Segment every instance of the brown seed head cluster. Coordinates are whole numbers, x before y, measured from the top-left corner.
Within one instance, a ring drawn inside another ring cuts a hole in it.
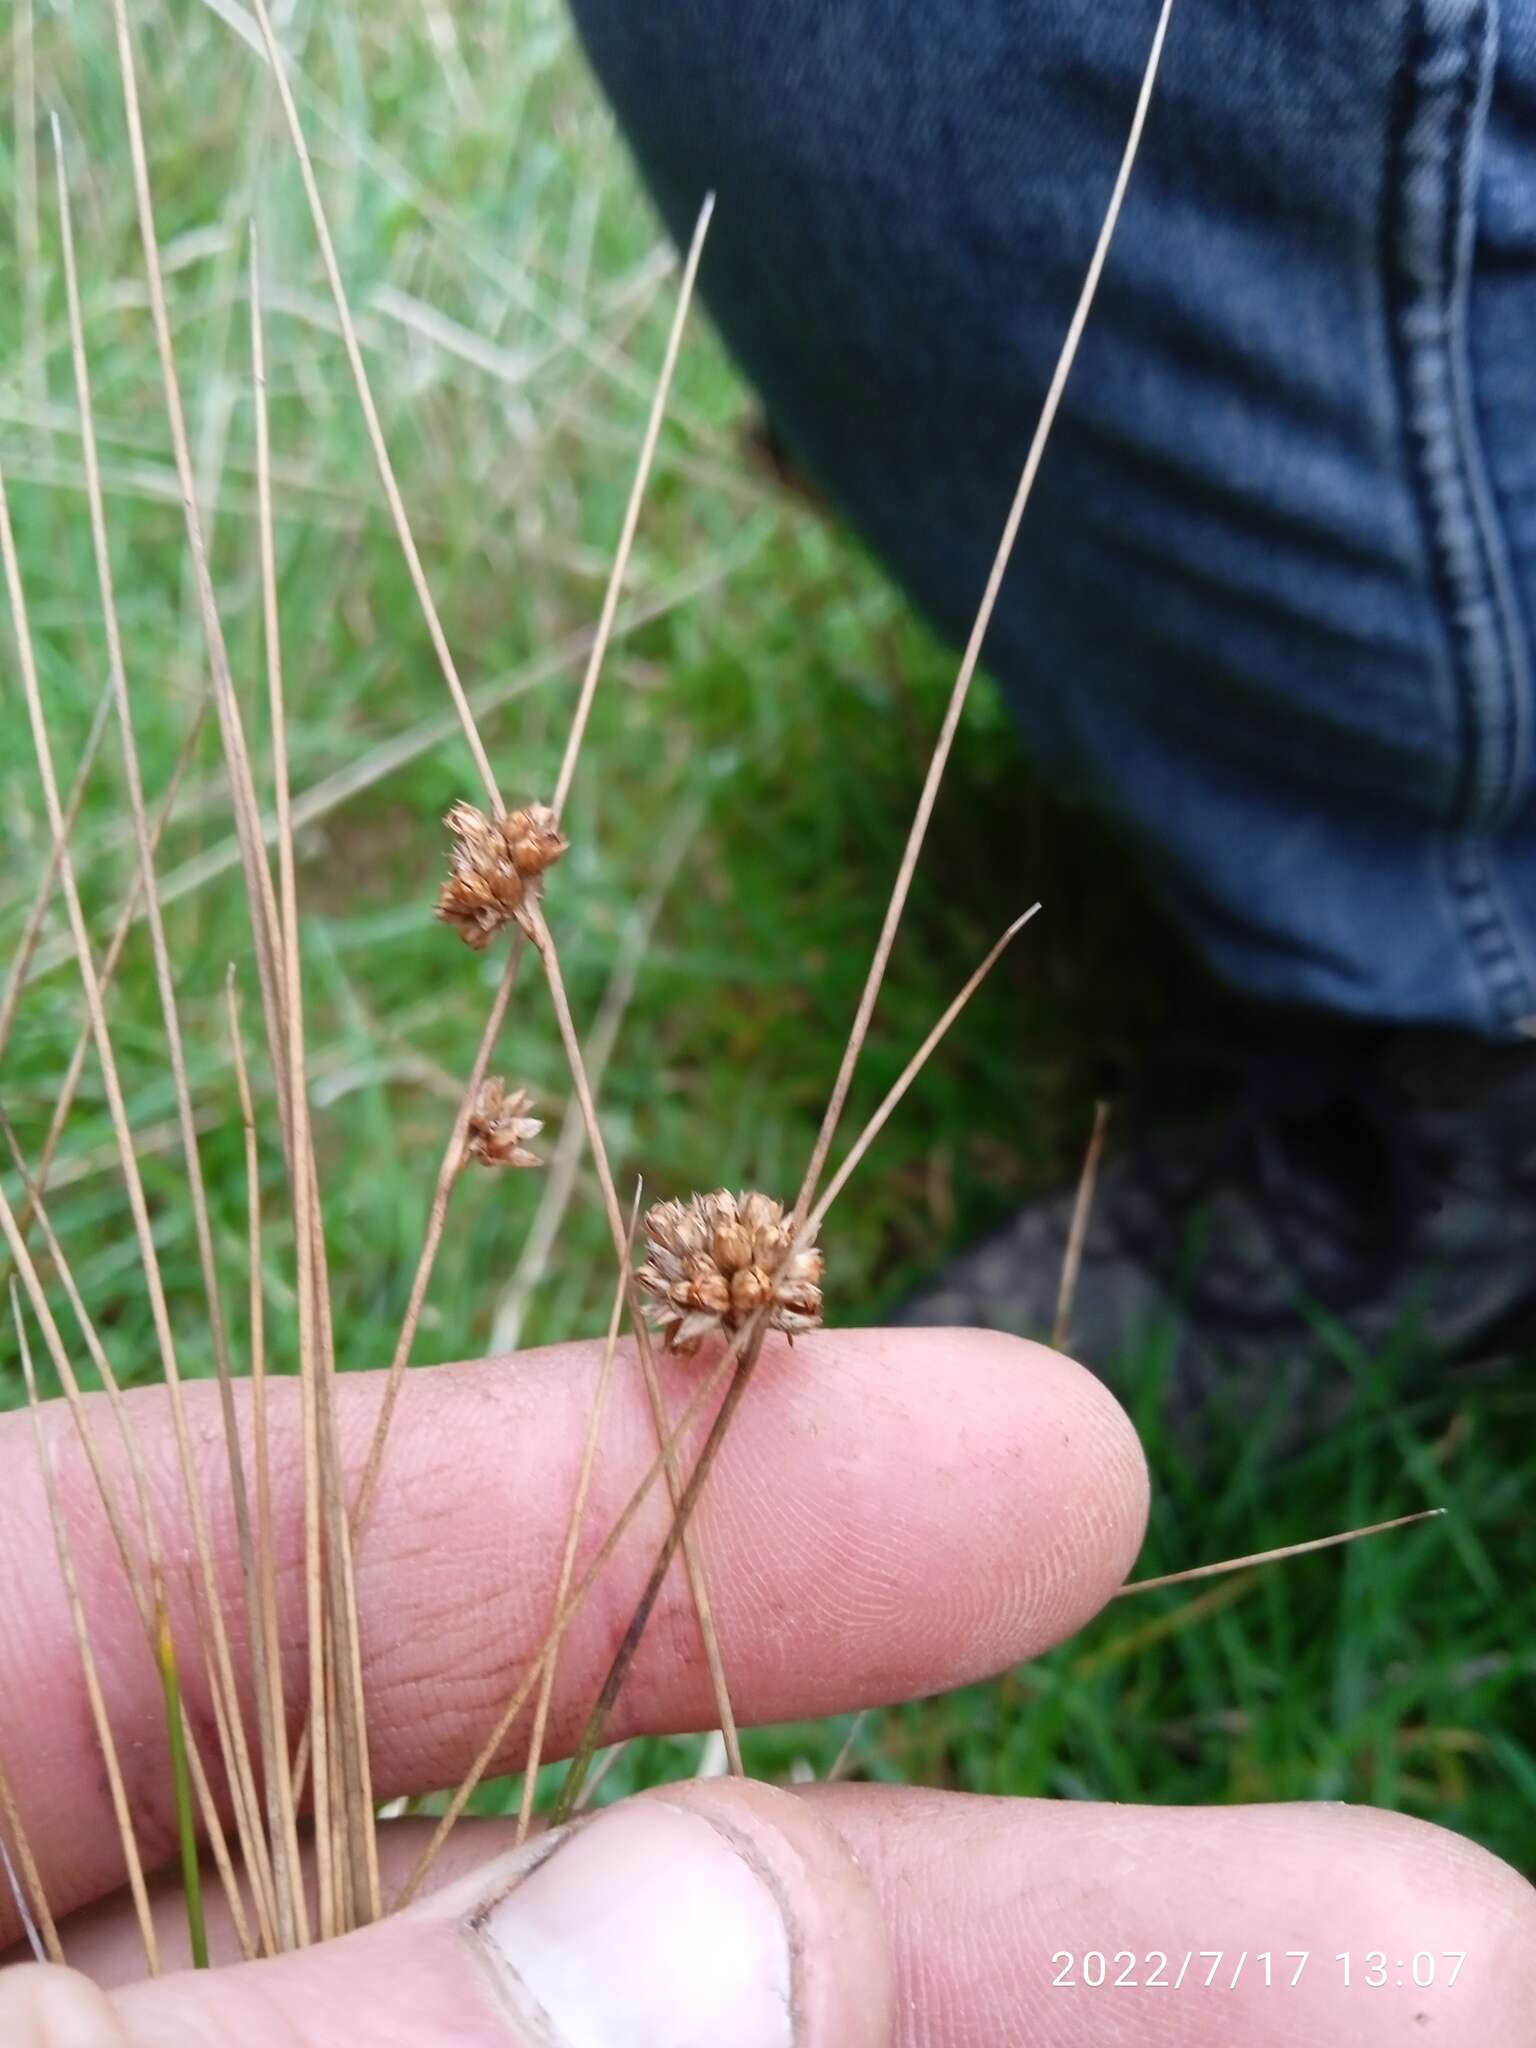
[[[526,1147],[525,1141],[537,1136],[543,1127],[541,1121],[526,1114],[532,1105],[528,1090],[520,1088],[509,1092],[501,1078],[489,1077],[482,1084],[467,1125],[464,1156],[489,1167],[534,1168],[544,1164],[540,1158]]]
[[[822,1251],[803,1242],[791,1253],[783,1204],[759,1193],[736,1196],[723,1190],[651,1207],[644,1222],[649,1254],[637,1273],[638,1284],[649,1298],[646,1312],[672,1352],[692,1353],[707,1335],[733,1332],[758,1310],[768,1306],[767,1325],[792,1337],[817,1328],[822,1321]]]
[[[437,918],[454,926],[468,945],[480,951],[521,912],[531,890],[545,871],[566,852],[568,845],[549,806],[535,804],[493,820],[468,802],[455,804],[443,820],[455,840],[450,853],[450,875],[439,896]]]

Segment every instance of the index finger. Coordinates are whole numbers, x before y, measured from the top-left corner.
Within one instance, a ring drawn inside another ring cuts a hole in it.
[[[1081,1625],[1122,1582],[1142,1538],[1148,1488],[1131,1424],[1099,1381],[1055,1353],[996,1333],[924,1330],[825,1333],[766,1351],[696,1513],[726,1670],[741,1719],[772,1722],[885,1703],[969,1682],[1033,1655]],[[379,1798],[456,1783],[544,1639],[601,1349],[581,1344],[407,1375],[357,1573],[374,1783]],[[57,1911],[97,1897],[121,1877],[115,1830],[88,1716],[26,1417],[0,1424],[0,1747]],[[68,1415],[48,1418],[85,1603],[146,1861],[167,1859],[175,1844],[157,1676]],[[591,1702],[669,1523],[665,1490],[657,1487],[563,1640],[547,1754],[565,1754]],[[621,1698],[610,1732],[676,1732],[713,1725],[713,1696],[685,1580],[674,1570]],[[286,1696],[296,1725],[304,1698],[302,1445],[296,1382],[270,1384],[274,1511]],[[632,1358],[619,1359],[579,1563],[589,1558],[655,1458],[655,1431]],[[130,1396],[151,1479],[181,1641],[196,1642],[186,1514],[163,1389]],[[239,1564],[215,1388],[187,1388],[235,1654],[244,1666]],[[354,1491],[379,1407],[378,1375],[346,1375],[335,1384],[340,1436]],[[212,1727],[199,1660],[183,1657],[184,1692],[196,1728]],[[673,1415],[692,1392],[699,1366],[668,1361],[663,1375]],[[128,1499],[127,1474],[103,1426],[97,1437]],[[526,1729],[516,1726],[499,1766],[516,1767]]]

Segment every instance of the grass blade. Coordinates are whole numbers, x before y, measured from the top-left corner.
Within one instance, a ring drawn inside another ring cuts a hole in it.
[[[184,1898],[192,1963],[194,1969],[208,1969],[209,1963],[195,1813],[190,1778],[175,1647],[166,1610],[161,1606],[157,1635],[157,1658],[161,1677],[168,1736]]]
[[[35,1372],[15,1280],[10,1287],[11,1305],[50,1523],[62,1576],[90,1712],[107,1779],[109,1794],[123,1852],[130,1894],[149,1976],[159,1976],[161,1967],[158,1943],[146,1887],[143,1866],[123,1779],[119,1754],[107,1709],[81,1597],[67,1527],[60,1508],[51,1454],[45,1437]]]

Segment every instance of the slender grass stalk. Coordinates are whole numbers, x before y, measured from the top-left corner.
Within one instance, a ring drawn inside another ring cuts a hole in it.
[[[91,535],[128,798],[136,845],[168,1063],[173,1084],[207,1320],[220,1399],[233,1509],[248,1612],[256,1612],[256,1591],[249,1507],[222,1299],[169,946],[157,896],[147,814],[111,561],[95,428],[94,404],[82,320],[66,161],[57,115],[52,120],[59,228]],[[234,1790],[242,1844],[252,1881],[258,1917],[269,1947],[275,1945],[275,1910],[270,1855],[264,1832],[257,1823],[258,1801],[218,1600],[204,1578],[216,1667],[215,1695],[225,1728],[224,1746],[235,1762]]]
[[[44,1964],[52,1960],[32,1909],[21,1874],[12,1856],[4,1834],[0,1831],[0,1872],[4,1877],[21,1927],[34,1961]]]
[[[500,816],[505,807],[425,574],[378,413],[306,139],[266,0],[251,0],[299,170],[365,426],[393,523],[445,682],[460,721],[466,743],[494,814]]]
[[[149,1976],[159,1976],[161,1968],[158,1941],[146,1887],[143,1864],[124,1783],[119,1752],[109,1716],[81,1596],[66,1521],[61,1511],[52,1459],[44,1432],[36,1376],[15,1279],[10,1284],[11,1306],[50,1523],[68,1605],[92,1722],[107,1778],[109,1795],[123,1853],[129,1889]]]
[[[715,200],[710,192],[701,205],[687,254],[661,367],[657,377],[613,563],[551,803],[557,822],[562,816],[574,777],[611,635],[666,410]]]
[[[608,650],[669,396],[713,206],[711,198],[702,207],[683,272],[662,366],[651,397],[650,409],[597,624],[592,639],[551,808],[559,819],[570,791],[595,694]],[[385,1444],[445,1225],[448,1202],[462,1161],[464,1132],[489,1064],[516,978],[524,941],[522,932],[514,930],[508,966],[494,1002],[442,1161],[420,1254],[367,1461],[354,1520],[359,1539],[368,1519]],[[437,616],[411,544],[406,550],[430,629]],[[269,57],[281,81],[286,110],[293,105],[268,20],[264,25]],[[366,417],[372,415],[372,400],[359,356],[354,372]],[[328,267],[340,319],[346,302],[333,252]],[[596,1159],[601,1150],[601,1132],[583,1102],[582,1115]],[[310,202],[324,249],[331,247],[317,191]],[[609,1205],[604,1191],[617,1250],[624,1238],[616,1197]],[[308,160],[294,110],[289,130],[304,165]],[[730,1719],[722,1673],[715,1687]],[[465,702],[464,712],[478,743],[473,711]],[[388,459],[380,436],[375,445],[384,467]],[[605,1154],[598,1172],[612,1185]],[[456,676],[449,659],[450,693]],[[307,173],[306,189],[312,189],[312,172]]]
[[[528,908],[526,930],[540,957],[583,1122],[617,1261],[629,1285],[628,1242],[581,1043],[573,1018],[555,943],[541,906],[536,900]],[[716,1702],[717,1716],[735,1775],[743,1775],[736,1722],[717,1634],[702,1553],[696,1537],[688,1533],[685,1517],[679,1532],[685,1568]],[[658,1444],[668,1444],[668,1422],[649,1331],[637,1306],[631,1312],[641,1372]],[[664,1448],[664,1471],[675,1519],[680,1516],[686,1490],[676,1456]]]
[[[853,1023],[789,1225],[790,1252],[801,1241],[870,1024],[964,705],[1017,536],[1099,285],[1145,127],[1174,0],[1163,0],[1124,151],[1097,241],[1042,408],[931,758]],[[673,1529],[617,1652],[557,1804],[557,1813],[568,1815],[657,1596],[668,1562],[685,1533],[687,1518],[743,1394],[758,1354],[755,1346],[746,1351],[683,1496],[674,1508]],[[535,940],[538,944],[538,907],[534,907]]]
[[[180,1865],[192,1967],[205,1970],[209,1965],[196,1818],[191,1787],[175,1646],[162,1598],[157,1635],[157,1655],[162,1684],[180,1854]]]
[[[626,920],[614,962],[585,1042],[587,1069],[594,1090],[599,1094],[660,915],[700,827],[702,809],[688,805],[667,834],[656,860],[654,886]],[[490,1347],[494,1353],[517,1350],[528,1302],[545,1275],[574,1191],[585,1143],[585,1126],[578,1103],[569,1103],[548,1159],[539,1205],[494,1314]]]
[[[57,882],[59,853],[57,844],[52,842],[11,957],[0,997],[0,1057],[8,1046],[19,1002]],[[71,838],[113,705],[113,686],[109,680],[98,703],[64,808],[64,841]]]
[[[333,1400],[334,1350],[319,1182],[308,1107],[302,977],[272,505],[270,436],[267,401],[260,268],[254,227],[250,247],[252,381],[257,430],[257,466],[262,598],[279,861],[278,934],[286,998],[287,1090],[293,1164],[301,1363],[306,1409],[306,1584],[311,1626],[322,1620],[329,1633],[331,1660],[311,1635],[311,1749],[317,1765],[317,1794],[345,1847],[344,1865],[332,1867],[321,1896],[331,1898],[333,1931],[345,1931],[360,1918],[377,1919],[381,1906],[350,1530],[337,1442]],[[338,1784],[319,1787],[320,1765],[329,1766],[333,1753],[342,1775]],[[327,1722],[325,1743],[317,1747],[316,1718]],[[318,1839],[328,1845],[331,1835],[323,1826]],[[313,1582],[316,1573],[324,1576],[324,1592]]]
[[[1106,1100],[1096,1104],[1094,1122],[1085,1154],[1075,1198],[1063,1260],[1051,1338],[1053,1349],[1064,1349],[1068,1341],[1087,1233],[1109,1123],[1110,1105]]]
[[[47,401],[47,367],[42,267],[39,261],[40,215],[38,199],[35,14],[33,0],[15,0],[11,37],[15,231],[18,275],[22,302],[22,362],[25,384],[35,397]]]
[[[1261,1566],[1352,1543],[1443,1515],[1448,1511],[1436,1507],[1345,1531],[1245,1556],[1216,1562],[1125,1584],[1112,1596],[1117,1599]]]
[[[860,1000],[796,1204],[791,1235],[807,1215],[841,1117],[878,997],[952,746],[1020,528],[1097,293],[1142,140],[1175,0],[1163,0],[1121,161],[1091,259],[1048,388],[935,745]]]
[[[756,1326],[750,1321],[743,1325],[699,1384],[669,1431],[663,1449],[631,1494],[589,1566],[560,1609],[549,1632],[452,1797],[420,1859],[394,1903],[396,1910],[414,1896],[530,1697],[544,1667],[662,1473],[668,1455],[678,1452],[700,1415],[725,1386]],[[1032,914],[1015,921],[973,975],[897,1082],[848,1156],[860,1155],[887,1119],[1012,936]],[[822,1222],[852,1170],[847,1160],[817,1205],[817,1220]]]
[[[633,1491],[571,1592],[452,1797],[423,1853],[393,1902],[392,1910],[399,1910],[413,1898],[482,1779],[499,1754],[511,1728],[531,1696],[547,1659],[584,1603],[661,1476],[668,1456],[686,1440],[687,1434],[704,1408],[724,1387],[751,1327],[743,1325],[687,1402],[663,1445]]]
[[[577,1481],[572,1500],[553,1601],[554,1614],[558,1618],[568,1593],[586,1509],[624,1309],[629,1296],[628,1268],[640,1212],[642,1187],[638,1182],[630,1216],[626,1261],[614,1291],[602,1360],[593,1396]],[[553,1687],[557,1671],[559,1643],[553,1643],[543,1665],[523,1777],[516,1836],[516,1845],[521,1847],[529,1833]]]
[[[63,1247],[55,1235],[34,1184],[30,1184],[8,1120],[0,1110],[0,1123],[43,1230],[50,1256],[64,1286],[121,1433],[141,1517],[143,1558],[130,1539],[128,1525],[97,1442],[91,1415],[16,1216],[0,1184],[0,1226],[66,1398],[152,1658],[158,1657],[160,1550],[142,1450],[119,1383],[82,1300]],[[222,1823],[195,1740],[188,1728],[184,1732],[199,1807],[243,1957],[250,1960],[256,1953]]]
[[[1040,912],[1039,903],[1017,917],[1003,932],[938,1019],[864,1127],[808,1217],[802,1234],[814,1239],[831,1208],[867,1152],[956,1021],[1019,932]]]
[[[59,1143],[73,1108],[93,1040],[93,1027],[89,1014],[78,1033],[71,1057],[57,1090],[52,1116],[32,1174],[40,1192],[47,1187]],[[175,762],[152,825],[150,841],[151,857],[158,849],[200,734],[207,706],[205,699],[197,708]],[[142,872],[137,863],[97,975],[104,998],[110,990],[138,910]],[[23,1235],[30,1226],[30,1206],[22,1211]],[[57,874],[57,856],[50,854],[50,871]]]
[[[463,1164],[469,1118],[487,1074],[516,983],[522,955],[521,934],[515,935],[441,1159],[422,1246],[413,1276],[401,1328],[386,1376],[381,1403],[353,1513],[355,1538],[360,1543],[371,1513],[386,1444],[403,1377],[411,1353],[445,1227],[451,1193]]]
[[[602,1752],[589,1773],[574,1810],[578,1814],[587,1810],[594,1804],[598,1791],[629,1748],[629,1740],[625,1739],[610,1746]]]
[[[671,1566],[685,1537],[688,1523],[760,1356],[766,1321],[760,1312],[757,1328],[752,1331],[674,1514],[670,1528],[614,1657],[551,1811],[551,1826],[558,1826],[571,1816],[606,1726]]]
[[[285,1005],[278,954],[276,900],[268,866],[243,727],[209,563],[177,365],[158,240],[133,45],[126,0],[111,0],[117,62],[128,140],[132,186],[165,411],[182,500],[183,519],[245,881],[269,1053],[275,1071],[284,1068]],[[291,1157],[285,1098],[278,1092],[285,1153]]]
[[[247,1192],[248,1308],[254,1486],[257,1611],[252,1620],[252,1653],[279,1935],[284,1950],[307,1946],[309,1937],[303,1862],[300,1855],[287,1742],[273,1536],[265,1331],[262,1211],[258,1133],[241,1032],[234,970],[231,966],[226,984],[227,1021],[244,1139]]]
[[[864,1709],[856,1714],[846,1737],[829,1769],[825,1774],[823,1782],[830,1783],[842,1782],[848,1778],[852,1771],[859,1741],[868,1718],[868,1710]]]
[[[8,1776],[0,1759],[0,1823],[4,1823],[0,1841],[7,1876],[17,1904],[19,1916],[36,1959],[62,1964],[66,1960],[41,1876]]]

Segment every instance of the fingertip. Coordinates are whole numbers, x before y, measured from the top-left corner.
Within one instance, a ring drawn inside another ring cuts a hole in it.
[[[77,1971],[50,1964],[26,1964],[0,1971],[0,2041],[8,2048],[130,2048],[129,2038],[108,1995]]]
[[[922,1327],[896,1331],[838,1334],[875,1348],[879,1366],[914,1405],[907,1433],[920,1454],[904,1467],[938,1506],[929,1534],[932,1584],[951,1603],[963,1590],[967,1575],[948,1561],[952,1538],[968,1545],[974,1561],[969,1577],[985,1601],[983,1611],[950,1610],[972,1631],[972,1677],[1024,1660],[1073,1633],[1098,1612],[1124,1582],[1144,1541],[1150,1498],[1150,1476],[1140,1439],[1128,1414],[1110,1389],[1086,1367],[1046,1345],[996,1329]]]

